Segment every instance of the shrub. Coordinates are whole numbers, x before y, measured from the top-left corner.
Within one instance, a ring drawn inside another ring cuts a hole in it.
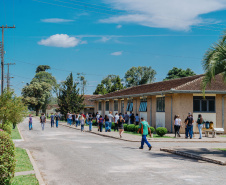
[[[156,133],[160,136],[162,137],[163,136],[167,133],[167,129],[163,127],[160,127],[156,129]]]
[[[137,132],[139,128],[139,125],[136,125],[135,128],[135,132]]]
[[[8,121],[7,120],[4,124],[0,124],[0,129],[4,130],[5,131],[9,134],[11,134],[12,128],[12,123]]]
[[[128,131],[133,132],[135,131],[135,125],[133,124],[131,124],[127,126]]]
[[[127,131],[128,124],[123,124],[124,130]]]
[[[155,128],[154,127],[150,127],[150,128],[152,135],[155,131]]]
[[[92,124],[93,126],[97,126],[97,122],[94,120],[93,119]]]
[[[4,131],[0,131],[0,184],[9,184],[11,179],[14,177],[15,165],[15,149],[14,144],[8,133]]]
[[[115,127],[115,123],[113,121],[112,124],[111,129],[114,129]]]

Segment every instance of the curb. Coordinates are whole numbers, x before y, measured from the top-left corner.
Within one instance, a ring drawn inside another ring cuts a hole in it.
[[[22,138],[18,141],[25,141],[19,127],[19,124],[17,124],[17,128],[21,137]]]
[[[39,181],[39,185],[45,185],[45,184],[39,170],[36,164],[34,159],[33,159],[32,155],[28,149],[26,149],[27,153],[32,164],[34,169],[35,175],[38,181]]]
[[[209,158],[200,156],[195,154],[192,154],[187,152],[183,152],[171,149],[161,148],[160,147],[160,151],[162,151],[178,155],[190,158],[204,161],[220,165],[226,165],[226,162],[222,161]]]
[[[85,131],[85,132],[94,134],[105,137],[116,139],[129,142],[141,142],[139,141],[134,141],[125,139],[119,138],[112,136],[100,134],[92,131]],[[78,130],[81,130],[79,128],[73,127],[66,125],[65,125],[61,123],[59,123],[60,125],[70,128]]]
[[[152,140],[152,138],[149,139],[148,137],[148,141],[153,142],[164,142],[179,143],[226,143],[223,141],[199,141],[201,140],[197,141],[190,141],[192,140],[187,141],[179,140],[175,139],[175,141],[159,140]],[[96,132],[90,131],[92,132],[88,131],[85,131],[85,132],[94,134],[105,137],[116,139],[129,142],[141,142],[139,141],[134,141],[121,138],[121,139],[117,137],[106,135],[101,134]],[[80,130],[79,128],[68,126],[70,125],[66,125],[59,122],[59,126],[60,125],[70,128],[78,130]]]

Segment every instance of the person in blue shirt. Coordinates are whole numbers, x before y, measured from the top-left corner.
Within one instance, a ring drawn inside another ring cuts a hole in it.
[[[54,119],[55,117],[52,112],[50,117],[51,121],[51,127],[54,127]]]
[[[139,114],[136,114],[135,119],[136,125],[139,125],[140,119],[138,115]]]

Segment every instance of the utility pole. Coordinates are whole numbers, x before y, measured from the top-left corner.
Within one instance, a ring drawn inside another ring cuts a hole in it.
[[[2,35],[1,50],[1,94],[3,94],[4,88],[4,29],[11,28],[15,28],[15,25],[12,26],[14,27],[8,27],[7,25],[5,26],[1,26],[0,28],[2,28]]]
[[[8,70],[6,78],[7,78],[7,89],[11,88],[10,87],[10,78],[12,78],[14,77],[10,77],[9,68],[10,65],[15,65],[15,63],[7,63],[4,65],[8,65]]]

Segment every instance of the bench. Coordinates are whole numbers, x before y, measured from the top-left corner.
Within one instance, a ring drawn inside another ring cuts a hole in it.
[[[209,132],[213,133],[212,134],[212,138],[215,138],[217,133],[224,133],[224,129],[222,128],[215,128],[211,130],[204,130],[205,132],[205,137],[208,137],[209,136]]]

